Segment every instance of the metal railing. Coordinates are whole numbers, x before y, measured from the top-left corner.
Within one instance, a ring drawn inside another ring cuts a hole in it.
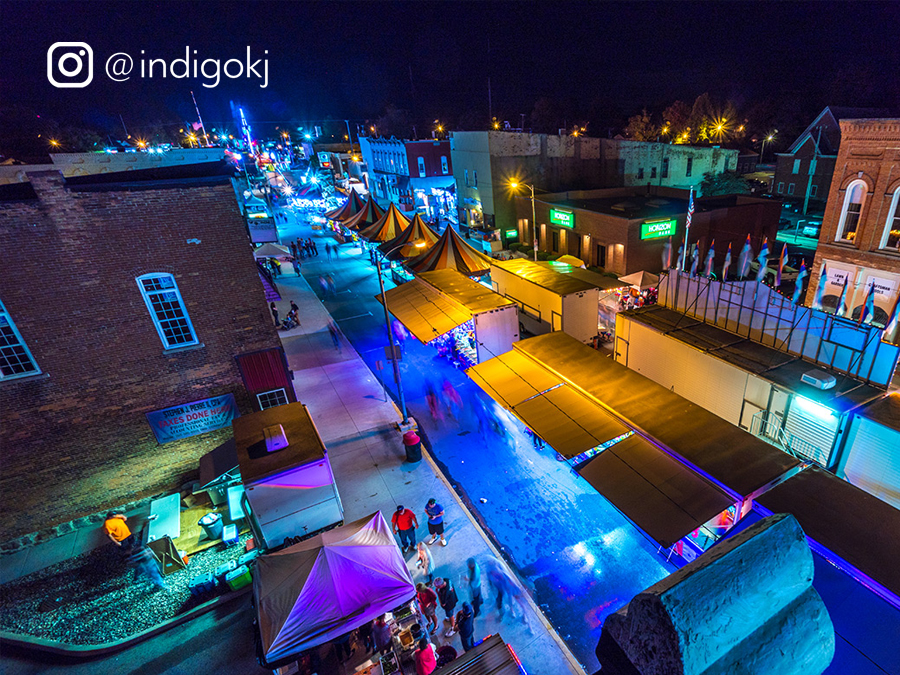
[[[751,421],[750,431],[758,437],[770,442],[789,454],[803,461],[812,461],[818,463],[817,457],[822,455],[821,449],[811,443],[792,434],[783,428],[781,417],[774,415],[770,417],[767,411],[760,411],[754,415]]]

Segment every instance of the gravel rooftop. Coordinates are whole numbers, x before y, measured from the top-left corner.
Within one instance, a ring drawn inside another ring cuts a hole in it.
[[[187,568],[165,576],[168,589],[158,589],[140,573],[132,569],[112,543],[0,586],[0,630],[75,645],[93,645],[123,640],[177,616],[214,597],[213,592],[200,599],[192,598],[189,589],[189,582],[198,575],[214,571],[219,565],[240,557],[250,533],[246,532],[241,536],[239,544],[228,547],[221,543],[191,556]],[[227,587],[218,586],[214,594],[227,592]]]

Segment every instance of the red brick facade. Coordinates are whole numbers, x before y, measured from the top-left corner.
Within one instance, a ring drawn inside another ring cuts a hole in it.
[[[844,276],[848,276],[848,288],[844,305],[847,316],[858,315],[864,303],[871,281],[876,280],[880,292],[875,296],[876,320],[884,319],[890,311],[900,289],[900,251],[894,246],[884,246],[885,229],[896,214],[897,202],[894,198],[900,188],[900,119],[875,119],[857,120],[847,119],[840,122],[842,138],[814,264],[811,271],[806,303],[812,303],[818,286],[823,263],[828,265],[830,282],[826,285],[824,306],[833,307],[837,304]],[[858,182],[864,186],[864,197],[855,234],[849,242],[841,232],[848,189]]]
[[[281,346],[267,307],[233,189],[226,177],[132,186],[67,187],[58,172],[29,175],[38,199],[0,201],[0,246],[7,261],[0,268],[0,297],[41,371],[41,375],[0,381],[0,415],[0,507],[3,513],[0,541],[156,493],[172,490],[197,472],[199,457],[231,436],[231,427],[159,446],[144,416],[147,412],[227,393],[233,393],[242,413],[252,408],[234,358],[236,354]],[[153,272],[173,274],[201,346],[166,352],[135,280],[140,275]]]

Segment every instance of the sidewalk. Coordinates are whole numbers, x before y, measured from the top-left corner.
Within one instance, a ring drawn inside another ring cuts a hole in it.
[[[301,326],[281,334],[289,366],[294,372],[294,386],[298,400],[308,405],[328,450],[348,522],[380,510],[388,519],[399,503],[413,510],[419,519],[418,538],[426,538],[424,505],[431,496],[444,506],[448,547],[430,546],[435,563],[435,576],[452,579],[461,603],[469,600],[463,576],[467,557],[483,560],[489,556],[499,557],[429,457],[414,465],[406,463],[400,434],[395,425],[400,418],[396,406],[385,397],[382,386],[347,340],[341,337],[340,351],[334,347],[327,327],[331,317],[303,277],[294,276],[286,265],[284,274],[275,281],[284,300],[275,304],[284,313],[293,299],[300,307]],[[525,622],[508,617],[500,622],[487,582],[483,582],[484,605],[476,623],[476,640],[498,631],[514,649],[528,673],[544,675],[584,673],[532,602],[526,610]],[[434,640],[438,645],[449,644],[461,652],[460,637],[445,638],[441,635]],[[414,555],[407,556],[414,582],[424,580],[414,565]]]

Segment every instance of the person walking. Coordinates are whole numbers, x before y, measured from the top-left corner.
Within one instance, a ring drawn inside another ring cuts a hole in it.
[[[293,264],[295,272],[298,277],[301,276],[301,266],[300,257],[296,256],[293,261]]]
[[[329,273],[325,277],[329,293],[332,296],[336,296],[336,292],[335,283],[333,278]]]
[[[279,325],[278,311],[273,300],[270,304],[270,310],[274,320],[276,327]]]
[[[417,518],[411,510],[405,509],[403,505],[398,505],[395,512],[392,517],[392,524],[393,532],[399,536],[404,554],[412,550],[416,547],[415,534],[415,530],[418,526]]]
[[[420,582],[416,586],[416,596],[421,611],[426,620],[426,629],[430,632],[435,632],[438,627],[438,622],[436,616],[436,610],[438,598],[434,591],[425,584]]]
[[[313,255],[318,256],[318,251],[317,246],[315,240],[311,239],[310,238],[310,242],[313,253]]]
[[[297,315],[299,311],[299,307],[295,302],[294,300],[290,300],[290,313]]]
[[[103,526],[103,530],[107,537],[119,548],[122,553],[129,553],[135,544],[135,538],[130,529],[126,523],[127,517],[124,513],[117,511],[108,512]]]
[[[352,637],[353,631],[349,631],[334,640],[335,649],[338,657],[341,662],[342,663],[346,662],[355,651],[350,645],[350,642]]]
[[[437,592],[439,603],[445,612],[446,618],[450,625],[444,637],[451,637],[456,634],[454,615],[454,610],[458,601],[457,595],[452,583],[449,579],[437,578],[434,582],[434,586]]]
[[[329,321],[328,328],[334,346],[337,351],[342,351],[339,335],[339,331],[337,327],[333,321]]]
[[[474,618],[473,611],[468,602],[464,602],[460,610],[456,616],[456,624],[460,637],[464,651],[467,652],[474,648]]]
[[[483,603],[480,568],[475,559],[471,557],[467,559],[467,578],[469,589],[470,602],[473,610],[473,618],[477,617],[480,612],[480,608]]]
[[[434,544],[438,537],[440,537],[441,545],[446,547],[447,543],[444,534],[444,522],[443,524],[444,508],[438,503],[435,498],[430,498],[425,507],[425,512],[428,518],[428,530],[431,535],[431,540],[427,542],[430,545]]]
[[[434,646],[427,639],[423,638],[419,640],[415,654],[416,675],[429,675],[435,671],[437,666],[437,660]]]
[[[421,568],[427,583],[432,583],[434,577],[433,573],[434,565],[433,559],[429,549],[426,546],[424,542],[419,542],[417,545],[417,560],[416,565]]]
[[[542,438],[533,430],[527,427],[526,428],[527,432],[532,438],[533,447],[536,449],[540,449],[544,447],[544,442]]]
[[[328,261],[332,261],[332,247],[330,243],[326,243],[325,246],[326,254]]]
[[[376,651],[383,655],[390,649],[391,643],[391,628],[386,622],[384,613],[375,620],[373,627],[374,647]]]
[[[156,557],[148,547],[138,546],[132,552],[128,560],[131,565],[135,570],[135,583],[143,576],[155,586],[159,589],[167,589],[168,587],[159,569]]]
[[[362,625],[358,630],[358,638],[362,641],[365,652],[367,654],[373,653],[375,646],[373,632],[373,626],[374,620]]]

